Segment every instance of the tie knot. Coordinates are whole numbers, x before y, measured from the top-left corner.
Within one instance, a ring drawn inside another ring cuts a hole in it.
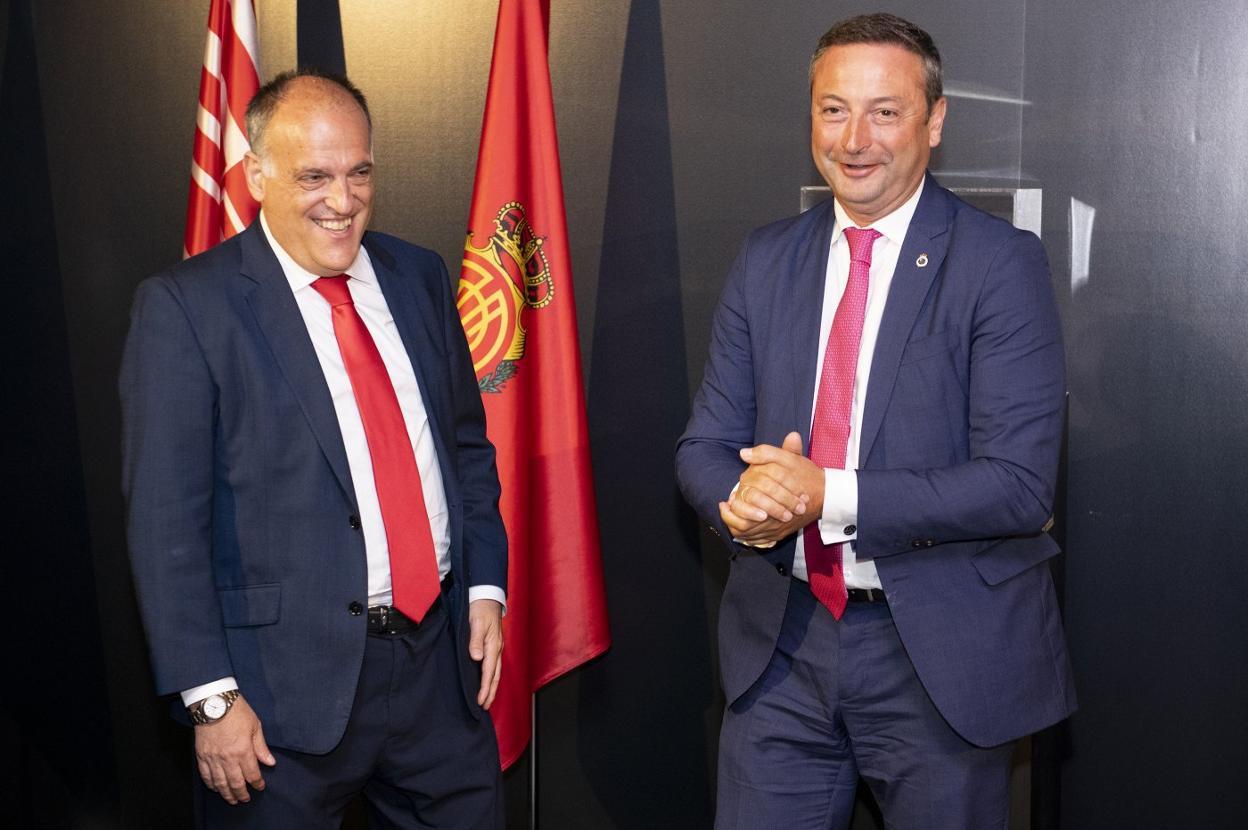
[[[853,227],[848,227],[843,230],[850,249],[851,261],[858,262],[871,263],[873,244],[876,239],[883,235],[875,229],[865,229]]]
[[[322,277],[312,282],[312,287],[332,306],[352,304],[352,298],[347,283],[350,278],[347,274],[336,276]]]

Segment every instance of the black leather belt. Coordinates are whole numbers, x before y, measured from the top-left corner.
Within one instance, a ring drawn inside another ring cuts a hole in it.
[[[871,589],[847,588],[848,602],[853,603],[886,603],[887,601],[884,593],[882,589]]]
[[[401,613],[398,609],[392,606],[370,606],[367,610],[367,630],[369,635],[399,635],[408,633],[417,629],[419,624]],[[440,598],[435,601],[435,605],[440,602]]]
[[[404,615],[394,606],[379,605],[367,607],[367,630],[369,635],[402,635],[417,630],[421,624]],[[453,585],[453,577],[449,574],[441,583],[441,591],[424,615],[423,620],[426,621],[439,610],[443,602],[443,594]]]

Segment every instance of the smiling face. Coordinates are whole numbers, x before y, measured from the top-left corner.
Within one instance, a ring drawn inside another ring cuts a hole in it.
[[[815,164],[843,207],[858,225],[867,225],[899,208],[918,188],[927,169],[931,149],[939,144],[946,106],[945,98],[938,99],[928,113],[922,59],[903,47],[890,44],[858,43],[829,47],[815,65],[812,81],[812,152]]]
[[[272,236],[298,265],[317,276],[333,276],[345,272],[356,258],[370,216],[373,193],[373,167],[369,126],[364,112],[345,91],[323,80],[304,78],[292,82],[290,90],[276,108],[265,129],[259,153],[247,153],[245,164],[248,185],[253,197],[259,201]]]

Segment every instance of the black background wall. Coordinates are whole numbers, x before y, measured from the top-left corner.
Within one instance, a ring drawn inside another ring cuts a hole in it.
[[[1198,10],[1160,0],[953,0],[939,4],[899,0],[890,7],[932,31],[946,58],[951,113],[936,168],[951,183],[1023,183],[1044,188],[1044,235],[1067,330],[1071,399],[1067,502],[1066,610],[1082,707],[1059,737],[1062,827],[1235,827],[1248,812],[1248,567],[1241,548],[1248,522],[1248,443],[1242,414],[1248,401],[1247,165],[1241,155],[1248,110],[1248,3],[1208,0]],[[543,827],[693,828],[710,826],[719,704],[714,626],[725,564],[678,500],[670,456],[701,373],[713,305],[738,242],[750,228],[796,210],[800,185],[818,183],[808,152],[806,62],[815,40],[834,20],[875,7],[851,2],[718,0],[553,1],[551,55],[615,647],[606,657],[550,687],[539,699],[539,814]],[[23,826],[158,828],[188,825],[189,744],[153,697],[123,549],[115,378],[131,292],[141,278],[179,257],[206,3],[6,0],[2,5],[0,264],[8,294],[3,357],[9,486],[5,501],[8,681],[2,686],[0,812]],[[495,0],[342,1],[346,65],[373,101],[381,192],[375,226],[435,247],[453,266],[462,246],[494,24]],[[294,65],[297,44],[294,0],[259,0],[263,75]],[[515,826],[523,826],[527,758],[508,780]]]

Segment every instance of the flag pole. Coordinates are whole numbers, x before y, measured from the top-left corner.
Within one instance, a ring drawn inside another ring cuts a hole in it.
[[[530,745],[529,796],[529,830],[536,830],[538,823],[538,745],[537,712],[536,698],[538,693],[534,692],[530,699],[530,724],[531,728]]]

